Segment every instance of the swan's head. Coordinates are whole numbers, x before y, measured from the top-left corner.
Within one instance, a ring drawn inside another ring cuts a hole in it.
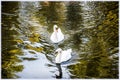
[[[54,25],[53,30],[56,31],[58,30],[58,26],[56,25]]]
[[[59,48],[54,52],[57,53],[61,53],[63,51],[61,50],[63,49]]]

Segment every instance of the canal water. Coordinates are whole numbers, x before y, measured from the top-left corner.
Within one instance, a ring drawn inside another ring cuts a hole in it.
[[[91,1],[84,1],[80,2],[76,1],[51,2],[47,1],[42,2],[36,1],[27,2],[23,1],[19,2],[12,2],[2,1],[1,5],[2,9],[1,16],[2,18],[1,23],[2,32],[1,30],[2,36],[2,54],[1,52],[2,60],[2,78],[5,79],[54,79],[58,78],[65,79],[89,79],[94,78],[99,79],[117,79],[119,75],[118,66],[119,61],[118,34],[118,8],[119,3],[116,1],[112,2],[112,1],[103,2]],[[54,52],[58,47],[64,49],[62,50],[72,49],[72,57],[69,61],[62,63],[59,65],[55,65],[55,58],[56,56]],[[50,37],[53,31],[53,25],[57,24],[59,28],[60,27],[65,37],[64,40],[57,44],[52,43]]]

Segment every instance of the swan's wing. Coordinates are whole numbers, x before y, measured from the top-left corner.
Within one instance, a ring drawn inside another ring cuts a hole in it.
[[[57,36],[55,32],[53,32],[50,38],[51,41],[55,43],[59,42],[58,41],[58,40]]]
[[[63,32],[62,34],[60,27],[58,30],[57,37],[58,35],[58,41],[62,41],[64,38]]]
[[[68,49],[67,52],[72,53],[72,49]]]
[[[66,51],[62,51],[62,53],[61,62],[69,60],[72,56],[71,57],[71,52],[67,50]]]
[[[61,30],[62,29],[58,28],[58,32],[61,32]]]

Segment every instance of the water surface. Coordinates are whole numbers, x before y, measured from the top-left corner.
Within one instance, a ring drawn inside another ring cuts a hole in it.
[[[15,78],[20,79],[53,79],[57,78],[68,79],[83,79],[90,78],[88,79],[94,78],[98,79],[99,78],[105,78],[109,79],[110,78],[114,79],[118,78],[118,51],[118,1],[110,2],[95,2],[91,1],[75,2],[38,2],[6,2],[2,1],[2,57],[2,78],[9,79]],[[64,50],[71,48],[73,50],[72,54],[72,58],[68,61],[59,65],[55,65],[55,56],[54,52],[58,46]],[[65,36],[65,39],[57,45],[52,43],[50,39],[50,35],[52,34],[53,30],[53,25],[56,24],[60,27],[62,31]]]

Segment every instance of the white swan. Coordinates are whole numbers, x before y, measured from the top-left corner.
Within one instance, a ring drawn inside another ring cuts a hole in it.
[[[63,51],[61,48],[59,48],[54,52],[58,54],[57,55],[55,59],[55,63],[61,63],[67,61],[72,57],[71,52],[72,54],[72,49],[68,49]]]
[[[53,29],[54,31],[51,36],[50,38],[53,43],[57,43],[63,40],[64,38],[63,32],[62,34],[60,27],[59,29],[57,26],[58,25],[54,25]]]

